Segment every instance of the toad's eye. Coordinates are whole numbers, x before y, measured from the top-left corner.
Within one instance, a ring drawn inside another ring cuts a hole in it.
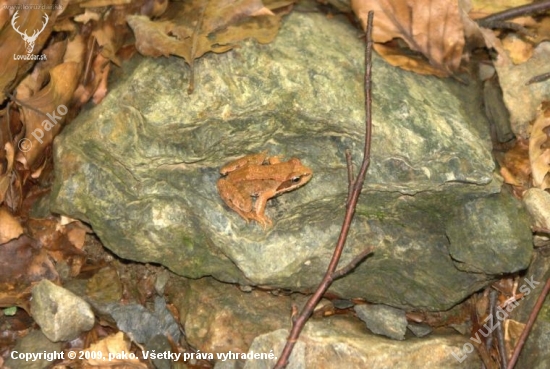
[[[294,177],[289,180],[293,183],[296,183],[300,181],[301,177]]]

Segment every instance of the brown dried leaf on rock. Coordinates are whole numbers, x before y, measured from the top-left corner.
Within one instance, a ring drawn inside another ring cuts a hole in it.
[[[544,102],[539,110],[537,119],[535,121],[531,133],[529,144],[529,157],[532,171],[533,185],[542,189],[550,188],[550,177],[549,173],[550,169],[550,102]]]
[[[144,16],[131,15],[127,17],[128,23],[134,32],[136,40],[136,48],[143,55],[156,57],[174,55],[182,57],[190,65],[192,74],[194,60],[209,52],[222,53],[235,47],[236,43],[247,38],[254,38],[261,43],[269,43],[276,37],[280,24],[281,17],[274,14],[262,4],[261,0],[237,0],[209,1],[196,0],[187,2],[171,2],[163,20],[153,22]],[[287,6],[295,1],[287,0],[274,5],[277,8]],[[191,73],[190,82],[190,93],[193,88],[193,78]]]
[[[410,49],[423,54],[429,60],[419,64],[419,58],[413,56],[411,61],[405,61],[408,57],[404,51],[399,57],[394,53],[389,53],[385,49],[384,56],[389,63],[406,69],[425,74],[427,70],[438,76],[446,76],[451,74],[459,68],[465,42],[464,37],[464,27],[460,15],[458,2],[451,2],[444,0],[351,0],[353,10],[362,23],[363,28],[366,27],[368,12],[372,10],[375,14],[374,20],[373,37],[377,51],[378,45],[387,43],[397,38],[404,40]]]

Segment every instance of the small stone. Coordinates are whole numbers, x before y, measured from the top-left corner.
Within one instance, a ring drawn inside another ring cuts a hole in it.
[[[356,305],[354,308],[359,318],[364,321],[369,329],[374,333],[386,336],[393,339],[400,340],[404,340],[407,324],[405,312],[399,309],[383,305]]]
[[[543,190],[536,188],[531,188],[525,192],[523,199],[525,205],[527,210],[532,217],[536,226],[543,228],[550,229],[550,194]]]
[[[51,367],[53,361],[64,358],[61,355],[62,344],[52,342],[40,331],[36,330],[19,340],[13,349],[5,363],[5,368],[30,369],[39,369]],[[22,359],[17,355],[25,353],[46,353],[51,356],[37,358],[34,360],[28,360]],[[16,355],[12,358],[10,355]],[[54,357],[55,353],[58,356]]]
[[[408,325],[408,329],[417,337],[423,337],[431,333],[432,331],[432,327],[426,324],[410,323]]]
[[[351,300],[340,299],[336,299],[332,301],[336,309],[346,309],[354,306],[353,302],[349,301]]]
[[[34,319],[41,328],[44,335],[50,340],[54,342],[63,341],[68,341],[76,338],[83,332],[90,330],[94,324],[94,315],[88,303],[68,290],[56,285],[48,280],[43,280],[32,289],[31,314]]]

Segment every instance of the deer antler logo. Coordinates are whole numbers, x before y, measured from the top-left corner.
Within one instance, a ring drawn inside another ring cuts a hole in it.
[[[24,32],[20,32],[18,27],[16,27],[15,22],[18,17],[18,11],[16,11],[12,18],[11,24],[14,30],[21,35],[25,43],[26,50],[28,54],[32,53],[35,45],[35,42],[38,37],[45,28],[48,22],[49,18],[46,13],[44,15],[45,20],[42,27],[39,31],[35,30],[31,36],[27,35],[26,28]]]

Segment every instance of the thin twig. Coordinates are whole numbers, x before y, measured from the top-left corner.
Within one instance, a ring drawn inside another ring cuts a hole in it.
[[[480,26],[484,26],[484,24],[489,24],[495,22],[503,21],[537,13],[546,11],[550,9],[550,0],[541,1],[505,10],[477,20],[476,21]]]
[[[204,2],[199,15],[198,20],[193,31],[192,38],[192,44],[189,63],[190,69],[189,83],[187,92],[189,95],[193,93],[194,89],[194,85],[195,69],[194,63],[198,46],[199,34],[202,28],[204,18],[208,2]]]
[[[527,83],[527,85],[531,85],[530,84],[542,82],[548,80],[550,77],[550,73],[546,73],[532,77]]]
[[[333,281],[347,274],[352,270],[363,260],[371,253],[373,252],[374,248],[373,246],[370,246],[359,254],[345,266],[340,269],[336,271],[332,274],[332,279]]]
[[[505,341],[503,324],[497,324],[496,327],[496,333],[497,345],[500,358],[500,368],[506,369],[507,365],[507,353],[505,345]],[[493,316],[495,317],[497,313],[497,311],[496,306],[493,311]]]
[[[544,287],[536,302],[536,303],[531,313],[520,337],[514,349],[513,354],[508,364],[507,369],[513,369],[518,359],[522,349],[524,345],[528,335],[533,325],[547,295],[550,290],[550,278],[548,278]]]
[[[352,193],[352,188],[354,179],[353,166],[352,162],[351,153],[349,149],[345,149],[345,155],[347,167],[348,181],[348,196],[346,200],[346,205],[349,201]]]
[[[372,50],[373,46],[372,36],[373,11],[368,13],[368,19],[366,31],[365,70],[365,102],[366,124],[365,141],[363,159],[361,167],[358,176],[349,187],[350,192],[348,198],[345,216],[335,250],[326,272],[316,291],[309,299],[297,318],[292,328],[288,337],[284,348],[274,368],[279,369],[285,368],[294,347],[305,324],[313,312],[315,307],[329,287],[336,276],[341,276],[341,271],[351,270],[372,251],[370,249],[366,250],[360,254],[361,260],[354,258],[351,263],[344,267],[338,272],[336,271],[349,231],[359,197],[370,162],[372,123],[371,104],[372,100],[371,87]]]
[[[490,289],[489,294],[489,313],[493,320],[494,319],[496,315],[495,314],[497,303],[498,291],[494,290],[495,289]],[[494,339],[492,332],[491,332],[487,338],[485,345],[486,349],[489,351],[493,343],[493,339]],[[491,325],[493,325],[493,322],[490,322]]]
[[[530,228],[533,230],[531,231],[535,233],[539,233],[550,234],[550,229],[542,227],[538,227],[534,226]]]
[[[42,116],[48,118],[47,114],[43,112],[38,109],[31,106],[18,99],[13,95],[9,93],[6,92],[6,94],[11,100],[15,102],[21,106],[33,111]]]

